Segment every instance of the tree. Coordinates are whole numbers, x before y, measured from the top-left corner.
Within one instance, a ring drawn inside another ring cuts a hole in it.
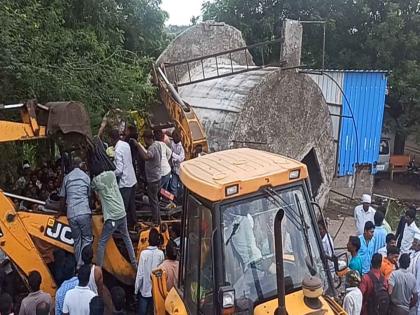
[[[63,100],[77,100],[83,102],[91,114],[92,126],[97,127],[103,114],[111,107],[117,107],[128,109],[145,109],[155,99],[155,89],[151,84],[149,78],[151,58],[157,56],[165,42],[164,22],[167,14],[159,8],[160,1],[110,0],[103,1],[85,0],[66,1],[62,0],[23,0],[19,1],[3,0],[0,6],[0,15],[3,19],[0,32],[0,103],[13,103],[32,98],[37,98],[39,102]]]

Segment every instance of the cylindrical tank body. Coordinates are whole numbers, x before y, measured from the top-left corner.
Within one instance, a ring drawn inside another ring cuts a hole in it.
[[[319,203],[324,205],[335,170],[335,156],[332,132],[332,125],[327,105],[320,89],[310,77],[295,70],[282,70],[270,67],[183,86],[179,88],[180,96],[191,105],[202,123],[207,134],[210,150],[216,151],[237,147],[248,147],[260,149],[280,154],[305,162],[309,170],[313,190]],[[206,38],[196,38],[192,35],[202,36],[202,25],[196,25],[186,31],[171,43],[171,49],[177,49],[177,42],[186,44],[184,36],[189,37],[191,47],[205,42]],[[177,77],[183,82],[202,78],[202,67],[200,63],[188,72],[182,69],[178,70]],[[204,64],[205,76],[214,76],[217,71],[215,62],[207,60]],[[219,58],[219,74],[231,71],[230,60]],[[175,62],[196,57],[196,55],[187,55],[177,60],[171,60],[168,56],[175,55],[167,50],[167,54],[159,57],[167,62]],[[244,61],[237,58],[233,65],[234,71],[246,68]],[[244,42],[236,40],[234,48],[245,46]],[[212,51],[208,51],[204,54],[221,52],[216,44]],[[232,26],[225,26],[229,35],[232,31]],[[229,36],[220,36],[221,40],[228,40]],[[218,25],[217,32],[221,33],[222,28]],[[220,47],[230,46],[223,42]],[[239,39],[238,33],[234,38]],[[201,47],[194,50],[201,51]]]

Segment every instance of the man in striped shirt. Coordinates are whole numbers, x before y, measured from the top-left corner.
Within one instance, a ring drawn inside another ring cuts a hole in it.
[[[56,292],[55,301],[55,315],[62,315],[63,305],[65,296],[68,291],[74,288],[78,285],[79,281],[75,273],[75,260],[71,257],[67,257],[63,270],[63,276],[65,280],[60,287]]]

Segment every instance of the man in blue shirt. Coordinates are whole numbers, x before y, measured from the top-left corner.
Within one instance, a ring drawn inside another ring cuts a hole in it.
[[[359,253],[360,247],[360,242],[361,244],[359,237],[355,236],[350,236],[349,239],[347,246],[347,250],[351,253],[351,258],[348,266],[350,269],[358,272],[360,277],[361,277],[362,273],[362,259]]]
[[[75,262],[74,258],[70,256],[71,257],[67,257],[63,269],[63,276],[65,280],[60,287],[56,292],[55,301],[55,315],[61,315],[63,314],[62,310],[65,296],[68,291],[74,288],[78,285],[79,281],[75,273]]]
[[[369,221],[368,220],[365,224],[364,231],[363,235],[360,235],[359,237],[361,245],[359,252],[360,257],[361,255],[362,261],[362,274],[365,274],[369,272],[371,264],[372,257],[374,253],[374,246],[375,240],[373,235],[374,235],[375,226],[374,226],[373,222]]]
[[[75,157],[73,160],[73,170],[64,177],[61,189],[59,195],[61,199],[60,203],[62,212],[56,216],[60,216],[64,211],[65,205],[67,209],[67,216],[71,229],[74,242],[74,252],[78,266],[82,265],[81,254],[82,249],[93,242],[92,225],[91,211],[89,203],[90,193],[90,178],[82,169],[84,164],[79,157]]]
[[[387,231],[384,226],[383,224],[384,220],[384,215],[381,211],[377,210],[374,216],[375,226],[374,235],[374,253],[377,253],[381,248],[385,246],[386,242]]]

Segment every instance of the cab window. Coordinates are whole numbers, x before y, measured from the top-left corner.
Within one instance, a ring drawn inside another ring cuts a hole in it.
[[[186,245],[184,249],[185,257],[185,267],[184,272],[185,276],[184,291],[184,296],[187,307],[192,314],[213,314],[213,276],[212,253],[212,215],[210,210],[193,197],[189,196],[185,223],[186,225],[186,232],[185,237]]]

